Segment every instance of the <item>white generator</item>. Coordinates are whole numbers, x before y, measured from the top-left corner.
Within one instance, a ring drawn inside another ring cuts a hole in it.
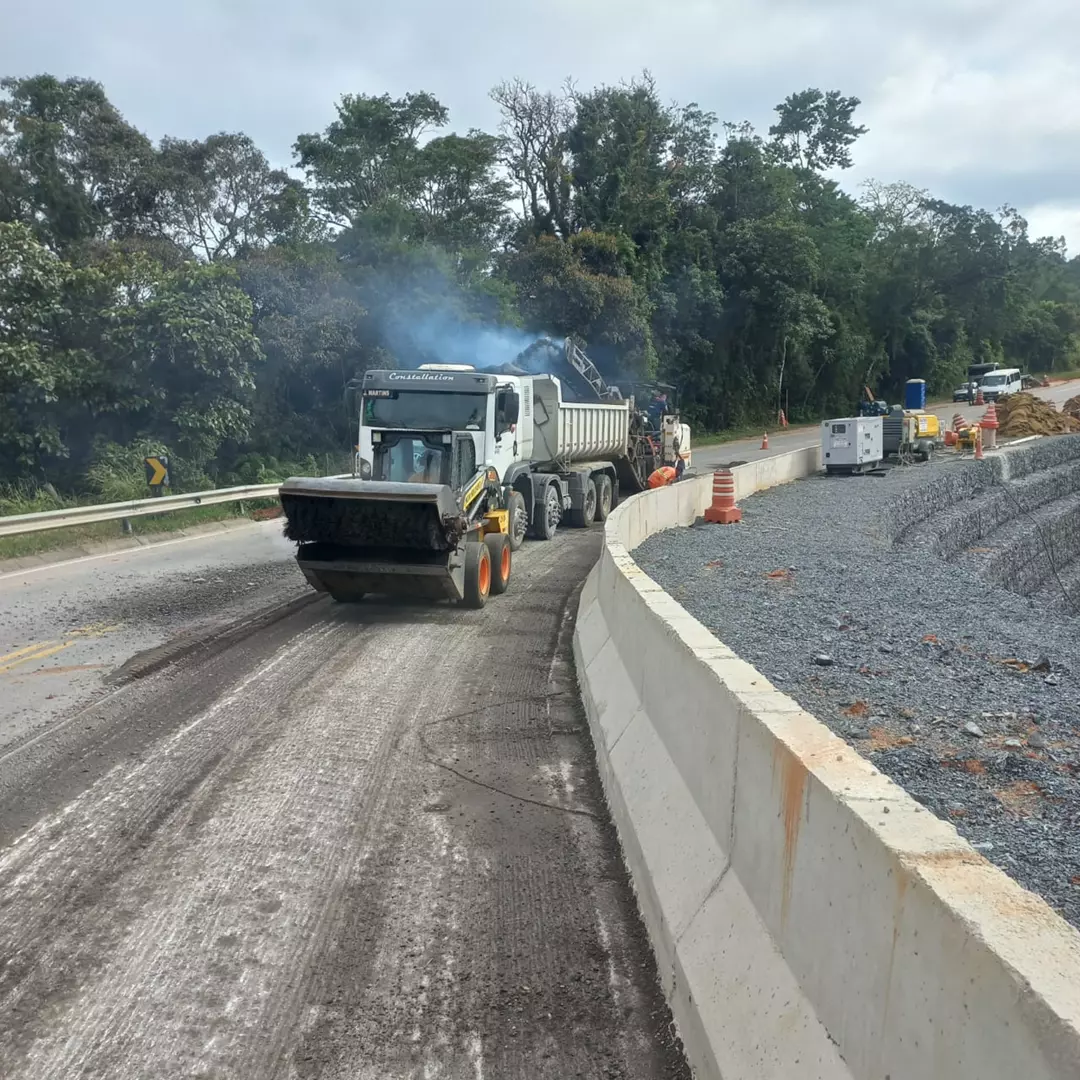
[[[875,467],[884,459],[883,442],[883,418],[879,416],[841,418],[828,420],[822,423],[822,462],[827,472],[853,474]]]

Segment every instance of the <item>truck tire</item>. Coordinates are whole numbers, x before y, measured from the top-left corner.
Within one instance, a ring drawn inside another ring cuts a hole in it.
[[[572,508],[568,513],[568,523],[575,528],[586,528],[591,525],[596,516],[598,501],[598,494],[596,485],[593,479],[589,477],[584,486],[584,500],[581,508]]]
[[[594,481],[597,490],[596,511],[596,520],[601,523],[606,521],[612,509],[614,492],[611,479],[607,474],[601,473]]]
[[[551,540],[555,534],[562,515],[562,505],[560,489],[556,483],[549,483],[545,489],[542,499],[535,505],[534,512],[533,537],[540,540]]]
[[[500,595],[506,592],[509,584],[512,568],[512,548],[509,536],[499,533],[492,533],[485,536],[484,542],[488,550],[491,562],[491,574],[490,595]]]
[[[508,540],[511,551],[518,551],[523,544],[528,530],[528,514],[524,497],[518,490],[511,490],[507,499],[507,508],[509,519],[509,533]]]
[[[460,604],[468,608],[479,609],[484,607],[491,590],[492,576],[492,565],[490,551],[483,541],[470,541],[466,544],[464,566],[464,596]]]

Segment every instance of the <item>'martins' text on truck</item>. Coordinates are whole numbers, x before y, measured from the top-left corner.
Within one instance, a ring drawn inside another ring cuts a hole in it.
[[[478,608],[509,585],[513,554],[528,536],[549,541],[562,521],[581,528],[605,519],[621,495],[642,490],[656,467],[690,465],[690,430],[658,392],[649,412],[605,383],[586,355],[572,343],[540,339],[511,365],[497,371],[478,371],[466,365],[427,365],[416,370],[369,370],[362,380],[357,464],[352,478],[290,478],[280,489],[288,537],[298,543],[297,562],[311,585],[338,600],[357,600],[370,593],[454,600]],[[564,370],[567,380],[598,400],[570,401],[564,381],[554,374],[526,374],[541,363]]]

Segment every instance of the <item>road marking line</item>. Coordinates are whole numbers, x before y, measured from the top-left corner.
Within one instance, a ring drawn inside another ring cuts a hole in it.
[[[24,656],[0,667],[0,674],[6,673],[10,671],[14,668],[30,661],[44,659],[61,651],[75,644],[77,641],[71,640],[53,646]]]
[[[231,528],[211,531],[149,544],[49,563],[24,569],[0,573],[0,582],[46,571],[59,569],[102,559],[120,559],[126,556],[153,551],[173,545],[201,540],[219,539],[223,534],[235,531],[244,532],[249,527],[257,527],[277,524],[277,520],[269,522],[250,522],[248,526],[235,526]]]
[[[47,641],[29,645],[13,651],[0,657],[0,664],[10,661],[27,653],[55,644],[55,641]]]

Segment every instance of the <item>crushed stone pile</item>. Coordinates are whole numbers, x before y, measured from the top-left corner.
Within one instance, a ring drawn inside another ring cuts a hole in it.
[[[1002,398],[996,404],[999,423],[999,436],[1005,438],[1020,438],[1035,435],[1054,435],[1080,431],[1080,418],[1058,411],[1044,400],[1027,393],[1017,393]]]

